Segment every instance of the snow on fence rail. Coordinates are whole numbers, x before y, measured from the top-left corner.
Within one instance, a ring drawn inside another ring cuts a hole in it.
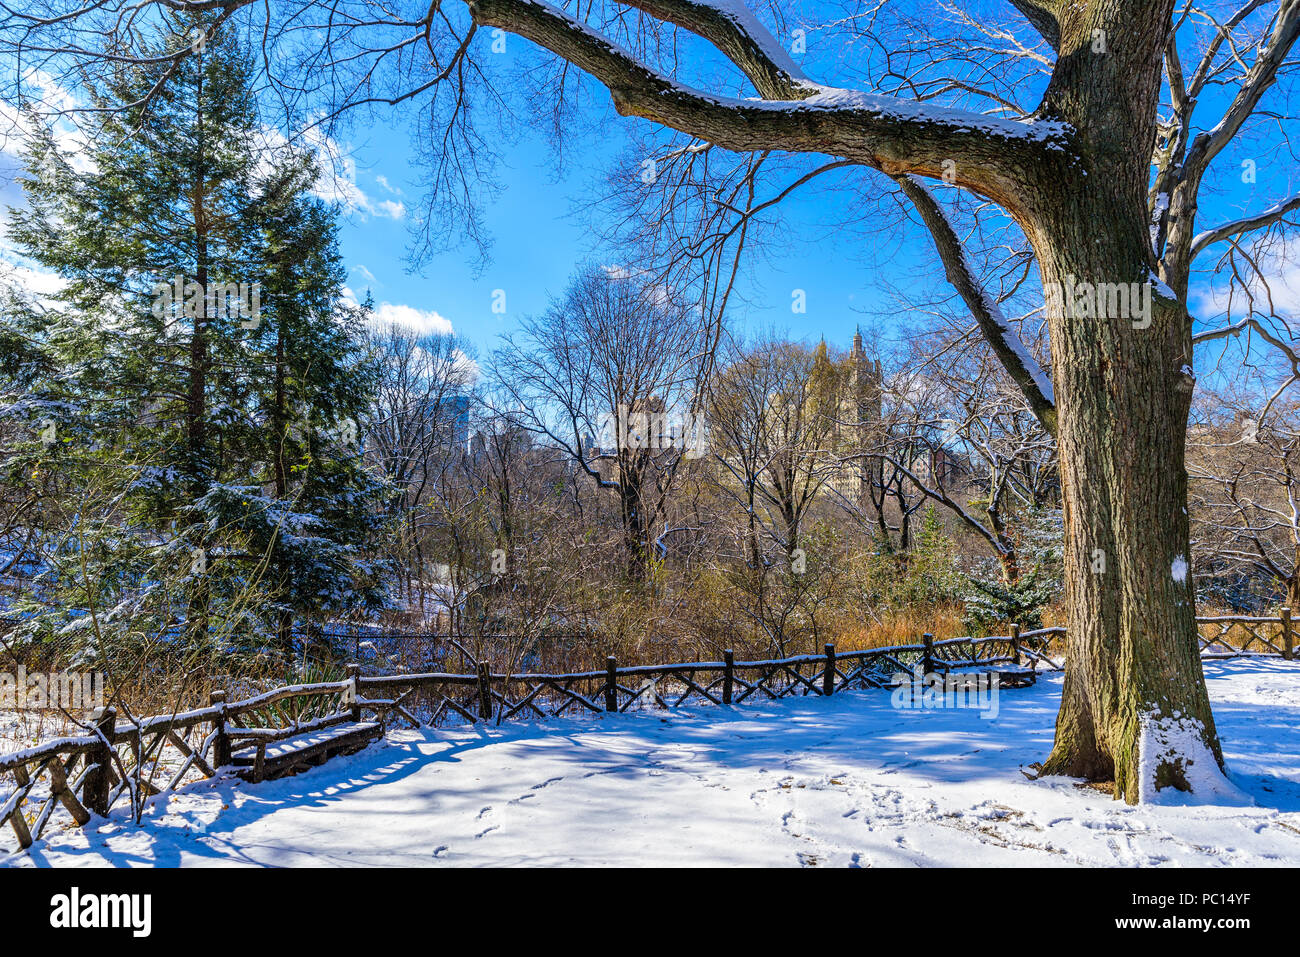
[[[394,709],[413,721],[412,708],[431,716],[427,723],[435,726],[451,716],[474,720],[561,716],[570,711],[623,712],[649,707],[674,708],[686,703],[739,704],[752,697],[782,698],[789,695],[830,694],[847,687],[889,687],[895,675],[919,664],[927,671],[977,665],[1017,664],[1022,656],[1056,666],[1034,646],[1045,644],[1045,635],[1026,633],[1017,637],[963,638],[918,644],[849,652],[836,655],[834,644],[826,644],[823,654],[754,661],[737,661],[729,650],[721,661],[619,667],[612,656],[603,670],[559,674],[494,674],[483,662],[472,676],[439,672],[361,677],[359,687],[396,695]],[[944,657],[950,650],[960,657]]]
[[[1211,659],[1235,657],[1245,654],[1279,654],[1290,660],[1295,654],[1293,626],[1290,607],[1281,607],[1278,616],[1270,617],[1240,616],[1208,616],[1196,618],[1200,637],[1200,650],[1202,657]],[[1259,650],[1253,652],[1252,647],[1257,645]]]
[[[8,821],[21,847],[27,847],[42,834],[61,805],[76,826],[87,824],[94,813],[103,816],[120,803],[142,810],[144,801],[200,777],[215,777],[220,768],[230,765],[231,739],[262,728],[268,741],[287,738],[307,727],[324,727],[354,719],[357,708],[348,702],[355,697],[355,678],[345,680],[280,687],[243,701],[227,703],[223,692],[214,692],[210,706],[181,713],[147,717],[118,724],[115,708],[106,708],[94,716],[84,735],[57,739],[18,752],[0,755],[0,775],[12,774],[16,786],[0,802],[0,828]],[[23,809],[29,803],[37,806],[29,816]]]
[[[1060,669],[1063,665],[1046,654],[1049,642],[1066,634],[1061,627],[1022,632],[1013,624],[1009,635],[933,641],[839,653],[829,642],[822,653],[756,661],[736,660],[729,650],[721,661],[619,667],[612,656],[602,670],[559,674],[496,674],[482,661],[473,674],[429,673],[363,676],[360,665],[350,664],[346,680],[284,686],[238,702],[226,702],[224,692],[214,692],[209,707],[118,723],[112,707],[95,716],[83,735],[56,739],[19,752],[0,755],[0,777],[12,775],[16,787],[0,797],[0,829],[7,821],[23,849],[39,838],[61,807],[77,827],[123,803],[143,814],[147,800],[195,780],[214,777],[232,765],[232,740],[282,741],[303,732],[361,720],[367,712],[384,727],[397,716],[417,726],[435,726],[458,717],[467,721],[560,716],[572,711],[619,713],[653,707],[674,708],[687,703],[740,704],[751,698],[777,699],[794,695],[830,695],[844,689],[891,687],[898,673],[1012,666],[1004,673],[1009,685],[1032,678],[1019,667]],[[1217,617],[1200,619],[1202,655],[1278,654],[1292,659],[1294,652],[1289,609],[1276,618]]]

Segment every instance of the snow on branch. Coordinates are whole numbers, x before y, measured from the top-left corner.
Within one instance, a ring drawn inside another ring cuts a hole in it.
[[[995,198],[1009,199],[1022,191],[1026,170],[1057,162],[1068,149],[1069,128],[1062,122],[1010,120],[873,93],[816,86],[790,75],[794,99],[740,99],[712,95],[677,82],[658,72],[580,20],[542,0],[470,0],[469,9],[478,25],[503,29],[531,41],[581,68],[609,89],[617,109],[738,152],[769,150],[824,153],[850,159],[889,172],[939,176],[956,161],[959,184]],[[741,27],[739,14],[724,15],[716,4],[689,4],[684,0],[637,0],[635,6],[685,20],[689,9],[695,10],[694,29],[715,43],[746,47],[748,58],[735,54],[755,84],[788,68],[768,56],[774,42],[759,41]]]
[[[819,87],[808,82],[804,73],[785,49],[741,0],[624,0],[627,4],[665,21],[691,31],[714,45],[746,74],[761,96],[771,99],[798,99],[816,92]]]
[[[1064,4],[1053,0],[1009,0],[1012,6],[1018,11],[1055,51],[1060,51],[1060,29],[1059,20]]]
[[[978,280],[946,215],[928,189],[913,176],[897,176],[896,180],[913,203],[932,236],[949,281],[961,297],[976,321],[984,337],[1003,366],[1024,395],[1035,415],[1048,433],[1055,436],[1057,419],[1052,384],[1040,365],[1024,345],[998,304]]]
[[[1300,208],[1300,193],[1258,214],[1242,218],[1219,226],[1196,235],[1192,242],[1190,257],[1194,258],[1211,245],[1249,231],[1265,227],[1281,220],[1289,213]]]
[[[1236,135],[1244,123],[1253,113],[1264,94],[1275,82],[1279,72],[1300,35],[1300,0],[1282,0],[1270,34],[1247,72],[1239,89],[1219,122],[1211,129],[1198,135],[1193,143],[1186,162],[1184,175],[1199,176],[1213,159]]]

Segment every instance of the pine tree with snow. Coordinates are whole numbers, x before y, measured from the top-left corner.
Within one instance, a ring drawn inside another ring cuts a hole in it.
[[[1026,629],[1042,628],[1042,611],[1060,596],[1062,589],[1062,517],[1059,509],[1029,509],[1022,517],[1017,533],[1017,548],[1030,564],[1030,571],[1011,583],[1000,573],[967,576],[966,581],[969,587],[965,601],[964,627],[974,636],[983,636],[1016,622]]]
[[[264,279],[263,306],[249,360],[258,371],[250,397],[253,410],[248,448],[256,451],[258,487],[241,501],[239,489],[213,490],[211,505],[245,531],[256,552],[267,555],[268,612],[281,650],[291,647],[294,617],[380,607],[385,602],[381,566],[367,558],[367,549],[379,530],[386,487],[364,467],[361,426],[373,395],[378,370],[362,346],[368,306],[343,302],[344,270],[337,246],[337,229],[333,210],[307,194],[316,170],[311,165],[285,170],[268,195],[266,220],[262,228]]]
[[[32,139],[23,183],[30,208],[11,213],[11,233],[23,254],[62,277],[66,286],[48,302],[29,302],[18,322],[42,353],[46,373],[30,384],[28,407],[50,410],[62,443],[39,454],[59,455],[74,498],[78,487],[100,489],[104,508],[96,515],[75,508],[77,532],[49,550],[79,593],[65,596],[70,607],[120,608],[129,601],[138,619],[148,605],[158,631],[186,635],[195,649],[264,643],[271,632],[286,651],[296,615],[336,612],[383,600],[365,557],[380,487],[362,468],[353,427],[368,399],[372,376],[358,349],[360,310],[341,303],[342,275],[332,211],[308,195],[316,173],[309,158],[289,147],[269,148],[249,83],[248,53],[218,29],[184,59],[124,69],[94,95],[106,109],[91,120],[86,161],[74,168],[47,132]],[[160,58],[208,28],[206,19],[174,16],[156,42]],[[178,71],[160,87],[158,71]]]

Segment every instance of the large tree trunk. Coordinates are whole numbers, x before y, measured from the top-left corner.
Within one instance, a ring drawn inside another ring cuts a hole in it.
[[[1068,664],[1054,748],[1042,771],[1113,781],[1116,795],[1133,804],[1168,786],[1181,790],[1218,786],[1222,761],[1199,657],[1191,574],[1184,457],[1187,417],[1192,391],[1190,326],[1184,307],[1153,289],[1149,318],[1072,316],[1048,297],[1065,525],[1065,584],[1068,609]],[[1063,32],[1061,63],[1045,101],[1082,131],[1083,169],[1062,170],[1044,185],[1031,233],[1046,290],[1071,282],[1155,284],[1145,198],[1163,38],[1170,11],[1159,4],[1113,11],[1096,6]],[[1093,30],[1105,30],[1110,49],[1100,55],[1092,47]],[[1130,23],[1135,12],[1152,23]]]
[[[1052,321],[1065,534],[1066,599],[1068,610],[1068,665],[1055,747],[1043,771],[1114,781],[1116,794],[1131,802],[1149,797],[1162,785],[1189,790],[1188,766],[1158,761],[1158,737],[1193,735],[1203,746],[1199,756],[1183,751],[1185,761],[1222,762],[1199,658],[1191,577],[1184,443],[1191,384],[1170,388],[1187,361],[1180,347],[1181,309],[1171,302],[1145,331],[1125,329],[1114,320]]]
[[[287,389],[287,332],[284,315],[276,314],[276,347],[274,373],[274,392],[270,426],[272,431],[272,469],[276,498],[280,503],[288,500],[289,455],[286,446],[288,442],[289,415]],[[283,606],[277,618],[277,646],[286,657],[291,656],[293,643],[293,613],[289,606],[291,599],[290,565],[279,530],[276,534],[274,549],[276,573],[272,588],[272,595]]]
[[[639,585],[647,580],[649,557],[648,531],[650,524],[648,517],[643,510],[644,498],[643,494],[645,467],[643,453],[639,451],[620,452],[618,493],[623,533],[624,558],[628,580]]]

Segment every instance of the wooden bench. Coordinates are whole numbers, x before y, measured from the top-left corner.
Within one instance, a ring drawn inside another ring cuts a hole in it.
[[[1035,685],[1038,674],[1035,669],[1016,668],[1014,669],[992,669],[992,673],[996,673],[999,677],[999,688],[1022,688]]]
[[[384,734],[383,726],[378,722],[335,719],[317,722],[308,727],[293,729],[229,729],[230,740],[246,742],[232,747],[231,762],[237,776],[254,783],[289,775],[324,762],[334,755],[356,753]]]
[[[999,688],[1006,689],[1025,688],[1035,684],[1038,673],[1035,668],[1027,668],[1017,665],[990,666],[967,662],[951,666],[946,663],[936,662],[936,669],[941,671],[946,677],[958,677],[981,678],[990,683],[993,675],[997,675]]]

